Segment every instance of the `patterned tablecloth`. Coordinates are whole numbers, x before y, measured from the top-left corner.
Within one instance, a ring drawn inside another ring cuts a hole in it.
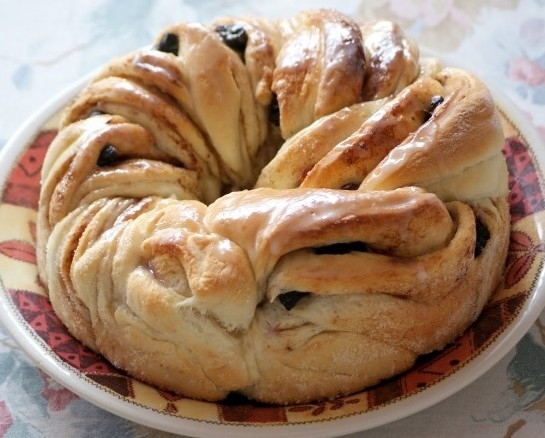
[[[536,128],[545,143],[545,0],[450,0],[442,2],[423,0],[399,1],[360,0],[330,1],[290,1],[256,2],[249,0],[137,0],[130,2],[106,0],[92,2],[60,0],[38,1],[20,0],[2,6],[3,12],[0,16],[0,77],[2,104],[0,111],[0,147],[4,146],[19,125],[60,90],[113,57],[149,43],[161,28],[174,21],[186,20],[207,21],[219,15],[257,14],[272,17],[286,16],[297,10],[322,6],[335,7],[360,20],[379,17],[395,20],[427,49],[440,54],[446,60],[472,69],[494,87],[502,91]],[[434,406],[409,417],[351,436],[380,437],[470,437],[536,437],[545,435],[545,313],[542,313],[526,335],[497,365],[470,385]],[[0,325],[0,437],[77,436],[170,436],[118,417],[91,404],[64,388],[35,366],[6,331]],[[0,245],[0,256],[10,256],[8,245]],[[540,242],[536,251],[544,251]]]

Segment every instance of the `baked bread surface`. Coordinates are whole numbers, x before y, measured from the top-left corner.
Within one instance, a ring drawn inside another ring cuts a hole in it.
[[[56,313],[76,338],[134,377],[195,399],[218,401],[235,391],[260,402],[287,404],[327,399],[356,392],[410,368],[418,356],[444,347],[471,325],[501,282],[510,229],[507,170],[502,151],[504,136],[493,98],[482,81],[469,72],[420,57],[417,45],[394,23],[382,21],[359,24],[334,10],[315,10],[282,20],[225,17],[208,24],[180,23],[163,30],[151,47],[117,58],[103,68],[65,109],[58,134],[44,159],[38,221],[38,265]]]

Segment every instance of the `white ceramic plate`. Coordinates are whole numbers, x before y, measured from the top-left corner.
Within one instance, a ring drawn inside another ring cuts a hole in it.
[[[411,371],[369,390],[333,401],[296,406],[272,407],[247,404],[198,402],[158,390],[130,378],[84,347],[68,334],[51,309],[47,296],[38,279],[35,258],[35,223],[39,184],[39,171],[46,149],[55,134],[53,118],[89,78],[85,78],[71,87],[47,105],[19,129],[0,154],[0,173],[2,180],[0,208],[0,300],[2,321],[23,350],[48,374],[80,396],[108,411],[136,422],[165,431],[199,437],[221,434],[225,437],[293,437],[297,436],[332,437],[372,428],[408,416],[441,401],[469,384],[487,371],[515,346],[537,318],[545,305],[542,243],[545,218],[543,174],[545,159],[539,137],[525,120],[504,97],[496,93],[498,104],[502,111],[507,138],[505,149],[511,176],[512,241],[506,267],[505,285],[497,292],[480,317],[461,338],[441,352],[423,357]]]

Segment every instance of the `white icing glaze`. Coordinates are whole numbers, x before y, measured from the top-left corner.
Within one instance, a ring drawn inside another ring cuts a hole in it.
[[[452,222],[443,204],[432,195],[415,188],[407,188],[389,192],[367,192],[318,189],[294,189],[290,191],[278,191],[270,189],[258,189],[226,195],[209,206],[204,221],[207,228],[236,242],[249,255],[258,284],[264,281],[279,258],[287,253],[309,245],[320,246],[338,242],[346,242],[362,240],[371,245],[378,245],[381,240],[385,249],[394,244],[401,255],[443,246],[452,235]],[[436,233],[419,232],[416,224],[420,219],[419,213],[425,222],[432,216],[437,222],[433,225],[438,228]],[[379,217],[388,231],[380,232]]]

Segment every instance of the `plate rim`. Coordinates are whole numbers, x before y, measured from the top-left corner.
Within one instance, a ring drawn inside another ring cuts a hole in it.
[[[3,283],[3,277],[0,271],[0,304],[4,310],[0,315],[0,321],[19,346],[40,369],[83,399],[113,414],[136,423],[167,432],[188,434],[194,437],[203,437],[212,432],[220,432],[227,437],[253,437],[257,430],[263,437],[299,437],[308,434],[311,430],[316,438],[326,438],[368,430],[394,422],[425,410],[450,397],[471,384],[495,366],[520,340],[529,330],[545,307],[545,269],[541,261],[535,284],[521,309],[514,319],[489,345],[466,365],[452,372],[443,379],[421,391],[415,392],[389,405],[382,405],[364,412],[354,413],[338,418],[318,419],[312,422],[290,423],[243,423],[239,424],[221,423],[176,416],[118,397],[84,379],[77,369],[71,370],[69,365],[62,366],[61,361],[43,341],[36,338],[27,323],[23,323]],[[0,189],[4,192],[7,179],[17,161],[44,124],[62,109],[97,72],[91,72],[68,86],[34,112],[10,137],[0,152]],[[545,165],[545,150],[535,146],[543,143],[535,127],[524,118],[522,110],[492,84],[487,84],[499,108],[517,128],[529,146],[540,173],[540,187],[545,191],[543,176]],[[534,213],[534,220],[539,237],[544,241],[545,231],[545,221],[538,221]]]

